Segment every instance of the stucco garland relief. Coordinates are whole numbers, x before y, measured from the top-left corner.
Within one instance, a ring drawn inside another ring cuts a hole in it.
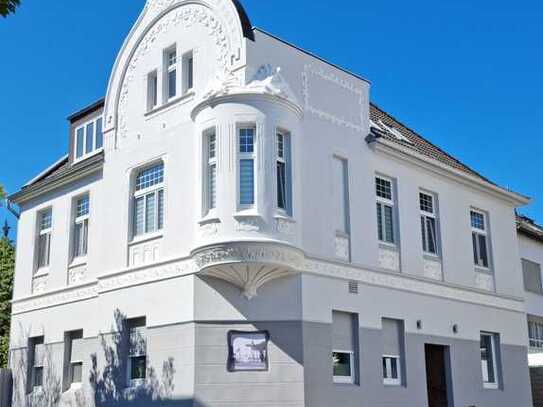
[[[48,275],[43,275],[45,276],[38,276],[33,278],[32,283],[32,292],[34,295],[43,293],[48,290],[47,289],[49,277]]]
[[[428,259],[424,259],[424,276],[427,278],[438,280],[442,280],[443,278],[442,266],[441,262],[433,260]]]
[[[214,236],[218,234],[219,233],[220,223],[219,221],[215,221],[213,222],[205,223],[200,226],[200,234],[202,238],[209,238]]]
[[[80,284],[86,280],[87,272],[87,266],[88,265],[84,264],[79,266],[73,267],[68,270],[68,285],[71,286]]]
[[[336,253],[336,257],[342,260],[347,261],[350,259],[350,241],[348,236],[338,235],[336,235],[335,242]]]
[[[364,115],[365,91],[361,88],[359,88],[352,83],[341,78],[331,72],[327,72],[322,68],[315,67],[310,64],[306,64],[302,76],[302,91],[305,110],[315,115],[321,119],[332,123],[336,125],[360,132],[365,132],[364,121]],[[312,104],[311,99],[311,91],[310,80],[312,76],[320,80],[332,83],[354,95],[353,101],[360,107],[360,121],[354,122],[345,118],[336,113],[329,112]]]
[[[229,66],[230,43],[222,23],[217,19],[212,11],[203,5],[190,4],[174,10],[166,15],[158,22],[153,27],[145,36],[138,46],[132,58],[129,63],[121,88],[118,107],[118,131],[121,138],[127,137],[127,120],[126,115],[130,84],[135,78],[135,73],[139,60],[146,55],[160,36],[165,33],[171,28],[182,24],[188,28],[195,24],[199,24],[207,28],[209,36],[214,40],[217,50],[217,62],[220,71],[216,74],[221,77],[226,77],[230,71]],[[161,9],[165,9],[176,1],[171,0],[147,3],[149,7],[157,7]]]
[[[494,291],[495,289],[495,284],[493,275],[479,272],[475,272],[475,286],[480,289],[488,291]]]
[[[400,271],[400,259],[399,252],[393,249],[384,248],[380,246],[379,251],[378,261],[381,268],[393,271]]]
[[[12,307],[13,311],[13,314],[18,314],[35,310],[69,303],[89,299],[97,296],[98,292],[96,283],[87,287],[69,290],[58,293],[46,294],[38,296],[37,297],[14,302]]]

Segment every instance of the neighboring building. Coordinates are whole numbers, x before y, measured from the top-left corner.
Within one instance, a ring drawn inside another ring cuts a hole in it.
[[[543,227],[536,224],[533,220],[526,217],[519,216],[517,219],[517,225],[519,240],[519,246],[523,271],[528,325],[529,345],[529,362],[531,377],[533,397],[535,407],[543,407],[543,287],[542,283],[543,247]]]
[[[15,405],[108,405],[241,407],[422,406],[531,407],[523,286],[515,226],[515,209],[530,200],[499,187],[456,160],[369,102],[369,82],[253,27],[239,2],[230,0],[150,0],[126,40],[115,63],[105,98],[70,117],[69,153],[10,198],[21,207],[14,297],[11,348]]]

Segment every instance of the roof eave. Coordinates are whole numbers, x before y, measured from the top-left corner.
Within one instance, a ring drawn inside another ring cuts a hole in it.
[[[368,144],[374,146],[376,150],[379,150],[397,157],[405,161],[406,160],[448,177],[467,184],[471,186],[492,194],[508,201],[516,207],[524,206],[531,203],[531,198],[525,196],[515,192],[507,190],[491,183],[483,179],[452,167],[437,160],[412,150],[399,144],[386,139],[382,137],[367,137]]]

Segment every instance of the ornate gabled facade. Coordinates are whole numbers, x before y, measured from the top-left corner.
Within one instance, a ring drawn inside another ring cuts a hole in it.
[[[493,184],[369,102],[369,82],[253,27],[237,0],[150,0],[120,49],[104,99],[70,116],[70,152],[10,198],[21,207],[11,342],[15,406],[98,406],[327,407],[338,405],[528,407],[531,402],[527,357],[526,318],[514,212],[530,200]]]

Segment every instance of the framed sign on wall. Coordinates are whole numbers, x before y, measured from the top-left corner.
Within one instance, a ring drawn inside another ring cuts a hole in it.
[[[228,369],[230,372],[249,371],[268,371],[269,367],[268,352],[268,344],[270,337],[269,332],[265,331],[250,332],[234,331],[230,331],[228,334],[229,356],[228,361]]]

